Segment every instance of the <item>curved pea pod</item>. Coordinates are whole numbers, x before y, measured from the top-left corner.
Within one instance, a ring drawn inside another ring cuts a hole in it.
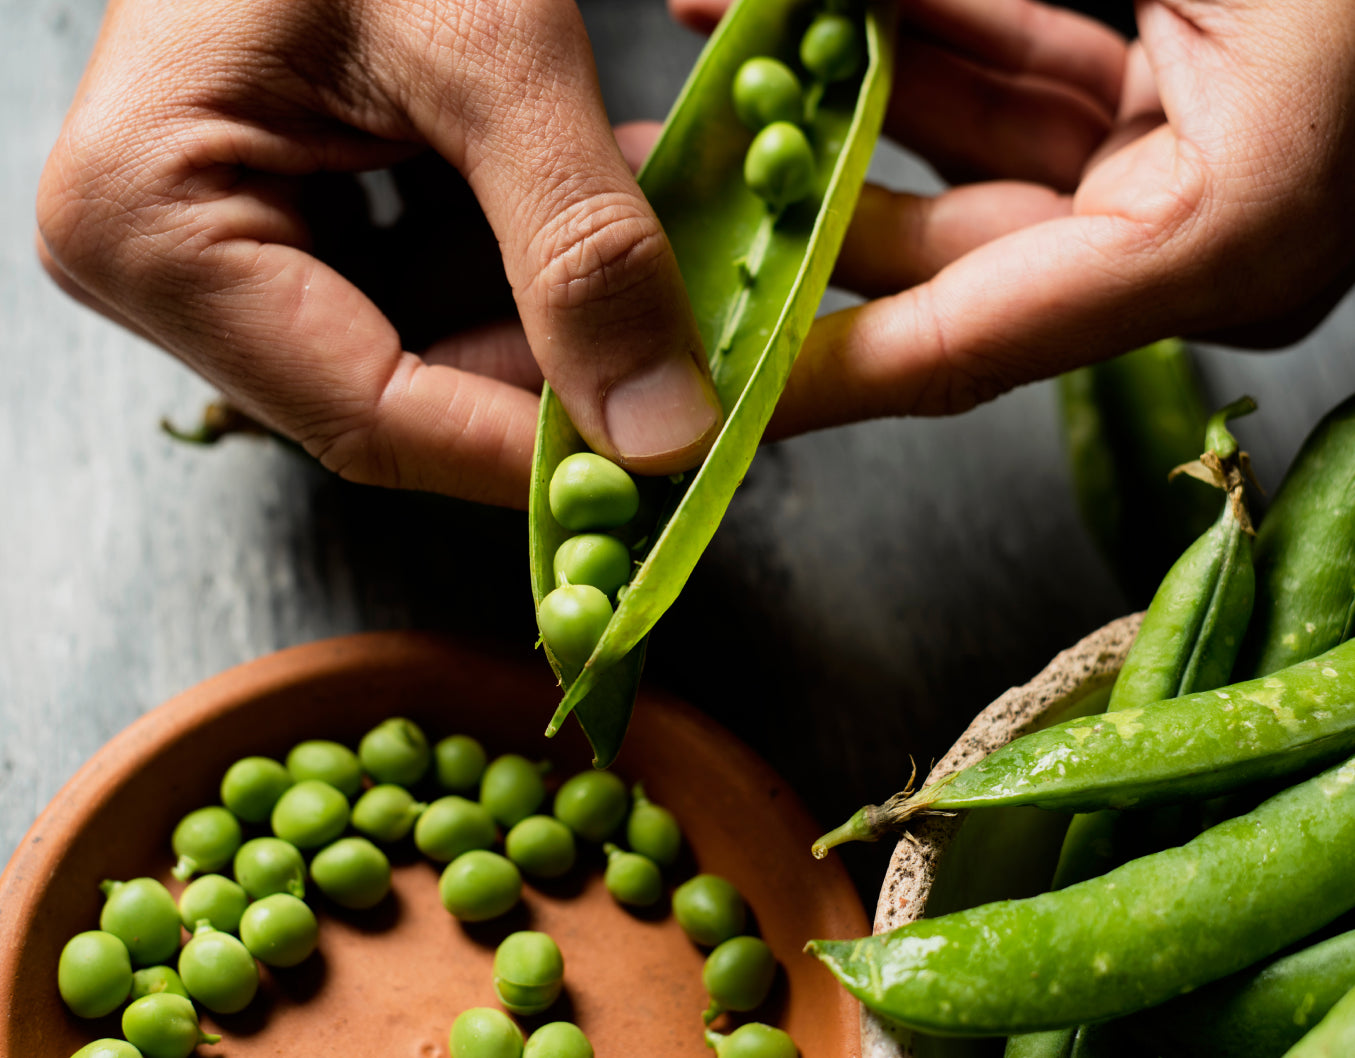
[[[1169,471],[1197,455],[1208,412],[1187,344],[1178,339],[1166,339],[1100,363],[1067,373],[1058,380],[1061,417],[1074,494],[1083,521],[1124,592],[1137,608],[1150,600],[1161,577],[1191,541],[1206,530],[1214,515],[1214,499],[1207,490],[1188,482],[1168,482]]]
[[[1312,1030],[1284,1054],[1283,1058],[1338,1058],[1355,1053],[1355,988],[1344,996]]]
[[[775,213],[744,184],[743,158],[753,136],[736,115],[730,89],[743,61],[768,54],[793,64],[806,19],[799,0],[737,0],[707,43],[638,179],[671,240],[711,362],[711,371],[725,414],[725,424],[701,467],[677,481],[642,481],[642,527],[630,527],[640,564],[594,650],[583,666],[569,666],[545,649],[565,694],[546,731],[554,734],[571,711],[576,711],[601,767],[611,762],[620,746],[638,683],[646,635],[678,595],[712,536],[753,458],[826,287],[881,127],[890,82],[893,4],[880,0],[864,5],[862,17],[868,62],[860,76],[827,86],[805,127],[817,160],[814,188],[806,199]],[[548,385],[542,396],[529,505],[531,578],[537,604],[553,587],[552,555],[568,534],[550,514],[547,492],[551,475],[562,458],[586,447]]]
[[[1215,982],[1186,995],[1124,1019],[1117,1027],[1139,1040],[1161,1058],[1184,1058],[1205,1053],[1215,1058],[1279,1058],[1321,1020],[1355,984],[1355,931],[1347,931]]]
[[[1025,899],[986,904],[856,940],[814,940],[807,946],[854,996],[878,1015],[908,1028],[936,1035],[1001,1035],[1054,1029],[1130,1014],[1235,972],[1326,925],[1355,904],[1355,888],[1348,883],[1355,866],[1355,760],[1349,760],[1266,800],[1252,812],[1211,828],[1187,844],[1134,860],[1100,877]]]
[[[1247,675],[1264,675],[1317,655],[1350,637],[1355,623],[1355,400],[1352,396],[1326,414],[1301,446],[1260,526],[1256,542],[1257,597],[1253,632],[1244,650]]]

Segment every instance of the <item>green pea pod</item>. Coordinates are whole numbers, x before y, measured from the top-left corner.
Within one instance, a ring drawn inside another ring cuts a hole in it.
[[[565,695],[546,732],[552,735],[575,709],[602,767],[616,756],[633,701],[646,634],[679,594],[749,466],[823,295],[878,137],[890,85],[893,3],[882,0],[866,4],[863,15],[868,64],[860,77],[827,87],[806,127],[818,163],[811,197],[775,214],[744,185],[743,156],[753,136],[736,115],[730,93],[735,74],[745,59],[768,54],[794,65],[800,36],[812,15],[799,0],[738,0],[724,17],[689,77],[639,178],[672,243],[711,361],[712,376],[726,415],[725,424],[701,468],[676,483],[648,482],[644,490],[652,514],[639,549],[649,548],[590,658],[581,667],[565,665],[546,648]],[[585,447],[549,386],[542,397],[529,510],[531,576],[536,603],[554,587],[551,557],[568,534],[551,516],[546,495],[551,474],[562,458]]]
[[[1278,1058],[1301,1039],[1355,984],[1355,931],[1347,931],[1241,972],[1118,1022],[1119,1029],[1135,1037],[1163,1058],[1184,1058],[1207,1053],[1213,1058]]]
[[[877,1015],[913,1030],[939,1035],[1002,1035],[1048,1030],[1125,1015],[1164,1001],[1243,968],[1314,932],[1355,905],[1355,760],[1349,760],[1268,799],[1250,813],[1211,828],[1187,844],[1134,860],[1103,876],[1026,899],[993,902],[931,919],[920,919],[892,931],[855,940],[814,940],[807,946],[854,996]]]
[[[1259,529],[1256,542],[1257,598],[1253,631],[1244,651],[1247,674],[1262,676],[1324,652],[1351,636],[1355,615],[1355,400],[1353,396],[1329,412],[1310,433],[1291,465]]]
[[[1167,483],[1170,470],[1196,456],[1208,413],[1195,372],[1189,347],[1178,339],[1167,339],[1061,376],[1058,383],[1062,421],[1075,499],[1084,522],[1127,596],[1136,607],[1146,603],[1170,564],[1213,521],[1214,500],[1206,490],[1185,482]]]
[[[1352,989],[1337,1003],[1319,1023],[1282,1056],[1282,1058],[1343,1058],[1355,1052],[1355,989]]]

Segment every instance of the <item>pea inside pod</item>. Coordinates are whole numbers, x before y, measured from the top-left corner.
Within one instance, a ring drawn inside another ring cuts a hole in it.
[[[774,217],[744,181],[744,159],[754,136],[735,111],[735,78],[747,60],[765,57],[797,65],[805,22],[797,0],[738,0],[722,18],[675,105],[638,180],[670,237],[695,312],[727,422],[701,468],[673,483],[663,479],[639,482],[642,509],[658,512],[652,521],[634,530],[641,562],[595,646],[585,660],[560,657],[546,640],[547,654],[565,694],[547,729],[550,735],[575,711],[601,767],[614,761],[628,722],[643,661],[644,637],[682,589],[746,472],[824,292],[879,132],[890,82],[893,3],[868,3],[856,20],[866,59],[859,73],[828,88],[802,132],[813,154],[813,180],[806,197]],[[549,509],[550,484],[559,463],[587,448],[548,386],[541,402],[529,511],[531,575],[536,605],[555,587],[553,555],[569,534]]]

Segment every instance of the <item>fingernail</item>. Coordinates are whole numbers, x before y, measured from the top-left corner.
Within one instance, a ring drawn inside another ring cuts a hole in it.
[[[711,384],[689,355],[678,353],[653,360],[611,385],[604,396],[604,417],[609,436],[624,463],[661,461],[666,456],[678,457],[692,449],[704,450],[722,416],[718,399]]]

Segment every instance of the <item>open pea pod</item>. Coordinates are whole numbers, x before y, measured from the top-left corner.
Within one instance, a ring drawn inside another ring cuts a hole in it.
[[[867,59],[859,75],[813,92],[812,115],[802,124],[815,156],[815,187],[806,199],[775,213],[745,185],[743,159],[753,136],[735,114],[730,87],[744,60],[768,54],[796,68],[800,36],[824,5],[814,0],[737,0],[703,50],[639,178],[672,243],[710,357],[713,379],[725,412],[725,424],[702,466],[679,481],[641,481],[643,531],[632,532],[639,566],[590,658],[581,666],[569,666],[545,648],[565,694],[546,732],[553,735],[574,710],[594,748],[596,764],[606,766],[618,752],[639,680],[645,636],[681,591],[716,528],[753,458],[825,290],[881,128],[891,78],[892,0],[859,4]],[[531,576],[536,604],[554,587],[554,550],[570,535],[549,512],[548,489],[552,473],[564,457],[587,448],[548,385],[542,395],[529,510]]]

